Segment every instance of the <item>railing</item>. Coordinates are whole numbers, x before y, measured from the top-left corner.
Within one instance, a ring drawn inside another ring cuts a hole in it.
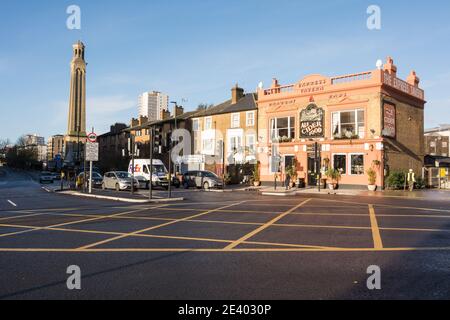
[[[334,85],[339,84],[348,83],[356,81],[370,80],[372,77],[372,72],[364,72],[362,73],[349,75],[343,76],[335,77],[331,79],[331,84]]]
[[[289,85],[287,86],[282,86],[274,88],[272,88],[264,90],[264,95],[271,95],[276,94],[293,92],[294,88],[294,85]]]

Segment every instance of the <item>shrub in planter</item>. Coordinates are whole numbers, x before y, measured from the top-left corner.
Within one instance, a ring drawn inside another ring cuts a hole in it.
[[[260,168],[259,162],[256,164],[255,164],[252,175],[252,180],[255,187],[259,186],[261,185],[260,174]]]
[[[400,190],[404,188],[405,184],[405,173],[398,171],[394,171],[396,172],[393,172],[388,176],[387,181],[386,180],[389,189],[394,190]]]
[[[376,171],[372,168],[371,168],[369,169],[368,169],[366,173],[367,173],[368,177],[368,189],[371,191],[375,191],[376,189],[376,181],[377,175]]]
[[[338,170],[333,168],[329,168],[326,172],[326,176],[331,180],[331,183],[329,185],[330,189],[334,189],[333,190],[338,188],[338,185],[341,178],[341,172]]]

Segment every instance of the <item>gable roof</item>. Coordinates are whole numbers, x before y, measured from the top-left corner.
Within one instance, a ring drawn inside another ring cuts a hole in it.
[[[244,97],[239,100],[236,104],[232,104],[232,100],[231,99],[220,104],[216,106],[207,109],[205,110],[199,111],[192,117],[202,117],[222,114],[239,112],[246,111],[256,110],[257,108],[256,102],[256,98],[254,93],[244,94]]]

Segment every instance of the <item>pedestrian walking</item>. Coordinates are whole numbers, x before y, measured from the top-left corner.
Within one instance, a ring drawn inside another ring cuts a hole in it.
[[[411,193],[414,189],[414,185],[416,182],[414,170],[410,169],[408,174],[407,177],[407,182],[408,184],[409,190]]]
[[[291,177],[289,173],[286,173],[285,186],[287,191],[288,189],[289,191],[290,185]]]

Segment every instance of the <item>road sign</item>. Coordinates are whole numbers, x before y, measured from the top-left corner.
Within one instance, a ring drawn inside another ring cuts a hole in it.
[[[86,142],[86,161],[94,161],[94,162],[98,161],[99,148],[99,144],[97,143],[88,142],[87,144]]]
[[[95,143],[97,140],[97,136],[93,131],[91,134],[90,132],[87,136],[87,140],[92,143]]]

